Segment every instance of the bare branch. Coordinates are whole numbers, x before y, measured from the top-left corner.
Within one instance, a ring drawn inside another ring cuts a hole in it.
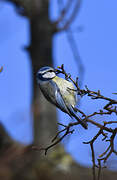
[[[78,47],[78,43],[77,45],[74,37],[73,34],[73,33],[70,29],[70,27],[67,31],[66,29],[66,36],[68,40],[69,44],[71,48],[71,49],[74,59],[78,66],[78,72],[80,81],[79,84],[80,88],[81,87],[84,77],[84,66],[82,62],[82,59],[81,59]]]
[[[68,0],[67,3],[67,4],[60,12],[60,16],[56,22],[53,22],[57,25],[64,20],[65,17],[71,7],[71,6],[73,2],[74,1]],[[60,7],[61,2],[59,1],[58,0],[59,6]]]
[[[79,13],[82,1],[83,0],[77,0],[75,6],[74,4],[74,8],[71,15],[67,21],[66,19],[66,21],[62,27],[58,27],[59,23],[62,21],[64,20],[62,19],[65,19],[66,12],[67,14],[69,10],[69,7],[71,7],[71,2],[74,3],[72,1],[68,0],[68,2],[66,8],[61,12],[61,16],[60,17],[55,23],[57,28],[57,32],[58,32],[68,29],[71,24],[71,22],[72,24],[75,19],[77,14]]]

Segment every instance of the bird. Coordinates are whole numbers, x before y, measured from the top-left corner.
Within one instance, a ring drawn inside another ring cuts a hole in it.
[[[53,68],[48,66],[44,66],[39,69],[36,75],[37,83],[39,86],[42,93],[48,101],[54,105],[58,108],[65,113],[66,113],[72,118],[74,117],[79,123],[80,124],[81,124],[83,128],[87,129],[88,127],[86,121],[81,120],[81,119],[76,112],[77,96],[77,94],[74,85],[69,81],[58,76],[57,75],[57,71]]]

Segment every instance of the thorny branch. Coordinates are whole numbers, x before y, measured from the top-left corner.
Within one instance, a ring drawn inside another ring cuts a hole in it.
[[[78,78],[77,76],[76,80],[72,79],[71,75],[65,71],[64,66],[65,65],[61,65],[61,67],[59,67],[56,69],[56,73],[59,74],[63,74],[65,77],[65,79],[72,82],[76,88],[75,90],[79,96],[80,95],[81,97],[86,96],[87,96],[93,100],[101,99],[105,101],[106,102],[107,100],[107,104],[101,109],[97,112],[93,112],[92,114],[86,115],[85,112],[81,111],[81,110],[76,108],[75,110],[81,114],[81,120],[86,121],[92,124],[100,130],[98,132],[90,141],[86,142],[82,142],[85,144],[89,144],[91,149],[92,155],[92,159],[93,167],[92,165],[93,175],[93,180],[96,180],[96,168],[98,168],[98,180],[100,179],[101,172],[102,166],[104,169],[105,165],[103,167],[102,164],[103,163],[105,164],[108,159],[111,155],[113,152],[116,156],[117,155],[117,151],[116,151],[114,146],[114,142],[117,132],[117,128],[112,128],[107,126],[110,125],[117,123],[117,121],[107,121],[101,122],[99,123],[89,118],[94,117],[97,115],[103,116],[106,115],[111,115],[113,112],[116,116],[117,114],[117,100],[111,99],[113,98],[106,97],[101,94],[100,90],[96,91],[89,90],[89,89],[86,85],[84,89],[80,89],[79,86]],[[48,147],[39,149],[36,147],[34,147],[34,149],[41,150],[45,150],[45,155],[46,155],[48,150],[56,145],[64,139],[68,134],[72,134],[74,131],[73,127],[76,126],[80,125],[79,124],[78,122],[73,122],[75,123],[70,123],[67,125],[62,124],[58,123],[59,125],[63,127],[63,129],[57,133],[55,137],[52,140],[52,145],[51,143]],[[99,136],[103,136],[102,141],[109,142],[109,145],[105,151],[97,158],[98,164],[96,164],[96,161],[94,144],[98,138]],[[111,137],[108,139],[106,138]]]

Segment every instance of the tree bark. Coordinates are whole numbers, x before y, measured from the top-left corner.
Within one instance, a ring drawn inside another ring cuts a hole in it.
[[[47,145],[50,141],[51,138],[55,135],[57,131],[56,110],[54,106],[47,102],[41,93],[38,86],[37,85],[36,78],[36,74],[40,67],[45,66],[53,66],[52,47],[52,37],[53,39],[52,25],[48,17],[48,10],[49,2],[47,1],[42,1],[42,4],[43,8],[36,14],[30,19],[30,26],[31,44],[28,49],[29,49],[32,65],[34,77],[33,81],[34,93],[33,99],[34,119],[34,142],[38,145]]]

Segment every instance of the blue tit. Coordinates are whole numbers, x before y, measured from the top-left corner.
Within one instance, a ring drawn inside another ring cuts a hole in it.
[[[87,128],[87,124],[84,120],[83,122],[77,114],[76,116],[75,108],[77,101],[77,96],[75,88],[72,83],[64,79],[57,76],[55,70],[51,67],[45,66],[47,67],[42,67],[37,73],[37,83],[38,83],[41,90],[46,99],[60,109],[64,112],[66,113],[72,118],[74,117],[86,130]]]

